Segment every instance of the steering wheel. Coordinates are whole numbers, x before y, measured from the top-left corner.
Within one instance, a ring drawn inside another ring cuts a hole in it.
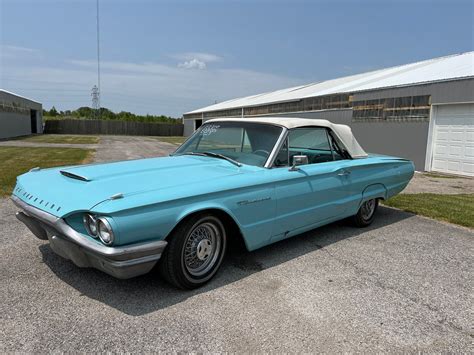
[[[263,149],[259,149],[254,151],[251,153],[258,155],[265,157],[265,158],[269,156],[269,152]]]

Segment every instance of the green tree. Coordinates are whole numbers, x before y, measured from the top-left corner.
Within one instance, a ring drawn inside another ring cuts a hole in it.
[[[163,123],[180,123],[182,122],[178,119],[162,115],[156,116],[148,114],[144,115],[137,115],[131,112],[123,111],[116,113],[107,108],[103,107],[100,110],[100,119],[105,120],[137,121],[140,122]],[[53,116],[54,117],[58,116],[66,118],[89,119],[97,119],[97,112],[93,109],[89,107],[80,107],[75,110],[67,110],[58,112],[54,106],[53,106],[49,112],[45,110],[45,115]]]
[[[49,116],[55,117],[59,115],[59,113],[54,106],[50,109],[49,114]]]

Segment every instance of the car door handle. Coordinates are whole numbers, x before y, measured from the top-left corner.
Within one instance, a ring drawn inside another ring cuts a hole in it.
[[[338,171],[337,175],[340,176],[347,176],[351,174],[352,173],[348,170],[344,170],[346,169]]]

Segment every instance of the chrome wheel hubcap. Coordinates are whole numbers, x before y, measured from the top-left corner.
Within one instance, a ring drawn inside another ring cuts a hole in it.
[[[368,220],[371,218],[375,211],[376,201],[377,200],[374,199],[364,202],[361,208],[361,215],[364,220]]]
[[[196,255],[198,259],[202,261],[207,259],[211,253],[212,249],[212,244],[210,240],[208,239],[203,239],[199,243],[198,242]]]
[[[183,254],[185,267],[190,274],[194,276],[200,276],[205,274],[213,268],[219,258],[222,240],[222,236],[219,228],[213,223],[205,222],[194,227],[188,235],[184,245]]]

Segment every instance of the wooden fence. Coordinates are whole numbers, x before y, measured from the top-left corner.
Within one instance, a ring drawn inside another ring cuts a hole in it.
[[[148,123],[129,121],[110,120],[68,119],[60,120],[47,120],[45,123],[44,133],[53,134],[90,134],[113,135],[127,135],[150,136],[183,136],[183,124]]]

